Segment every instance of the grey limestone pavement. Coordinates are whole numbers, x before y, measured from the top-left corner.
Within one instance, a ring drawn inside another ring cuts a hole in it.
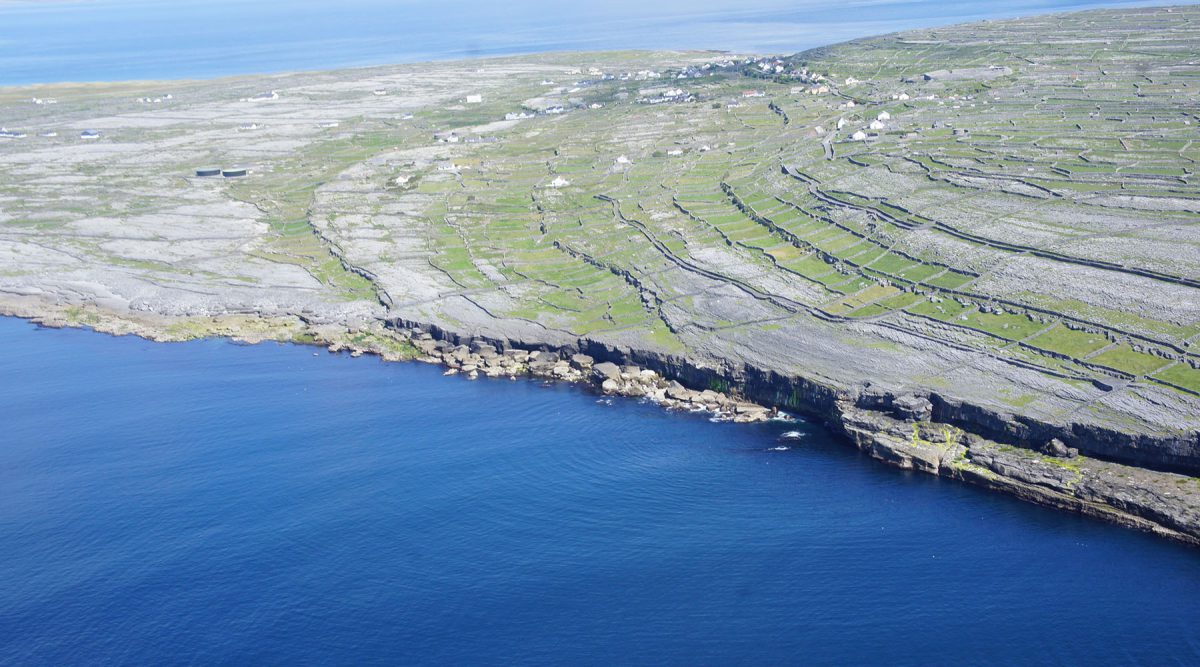
[[[1196,493],[1200,486],[1200,261],[1200,196],[1195,173],[1200,154],[1200,9],[1182,7],[1111,10],[929,29],[841,44],[790,56],[745,56],[711,52],[575,53],[200,81],[69,84],[0,89],[0,304],[7,313],[171,340],[206,335],[293,339],[440,361],[467,375],[527,372],[595,382],[602,389],[759,420],[775,409],[811,415],[883,460],[998,488],[1032,500],[1098,515],[1190,541],[1200,540]],[[541,349],[556,360],[519,356]]]

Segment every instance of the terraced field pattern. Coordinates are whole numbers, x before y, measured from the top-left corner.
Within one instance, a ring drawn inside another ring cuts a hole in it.
[[[0,139],[0,288],[9,300],[36,299],[182,317],[250,312],[336,322],[381,318],[530,343],[562,344],[583,339],[725,367],[749,366],[845,388],[869,384],[913,392],[936,392],[998,412],[1053,424],[1100,424],[1123,432],[1195,439],[1200,419],[1200,187],[1200,9],[1178,7],[1100,11],[931,29],[861,40],[789,56],[633,52],[554,55],[196,82],[0,89],[0,114],[21,137]],[[196,177],[196,167],[250,166],[245,178]]]

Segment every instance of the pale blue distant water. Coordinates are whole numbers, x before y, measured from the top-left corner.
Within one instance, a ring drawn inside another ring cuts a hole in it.
[[[0,85],[69,81],[199,78],[251,73],[318,69],[546,51],[639,48],[721,49],[746,52],[787,53],[848,39],[923,26],[1110,6],[1165,4],[1161,2],[1110,0],[965,0],[957,2],[938,0],[587,0],[573,2],[550,0],[428,2],[424,0],[290,0],[278,2],[233,0],[0,0]]]
[[[139,664],[429,664],[1196,665],[1200,658],[1200,552],[1099,522],[1040,508],[972,487],[884,467],[806,424],[804,442],[785,451],[774,450],[782,425],[720,425],[626,399],[605,404],[584,390],[535,382],[444,378],[438,369],[275,344],[244,346],[220,340],[165,345],[77,330],[45,330],[14,318],[0,322],[0,665]]]

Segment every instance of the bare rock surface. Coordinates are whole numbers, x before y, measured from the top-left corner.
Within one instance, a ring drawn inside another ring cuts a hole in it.
[[[1193,82],[1172,73],[1195,67],[1200,9],[1119,9],[932,29],[857,41],[787,57],[661,52],[563,54],[200,81],[47,86],[35,92],[59,103],[34,105],[32,89],[0,89],[2,124],[24,133],[0,138],[0,310],[46,322],[173,340],[205,335],[308,341],[350,351],[440,363],[463,377],[543,377],[594,384],[601,393],[637,397],[734,421],[763,421],[791,411],[822,419],[889,462],[1005,489],[1031,499],[1194,538],[1194,492],[1171,475],[1200,473],[1200,236],[1196,229],[1199,108]],[[893,422],[990,442],[938,448],[933,435],[898,441]],[[654,100],[633,94],[669,81],[687,94]]]

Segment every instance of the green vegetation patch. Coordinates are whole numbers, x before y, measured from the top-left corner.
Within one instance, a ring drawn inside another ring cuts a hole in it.
[[[1028,341],[1030,345],[1042,349],[1066,355],[1076,359],[1081,359],[1107,346],[1110,342],[1103,334],[1072,329],[1060,323],[1050,330]]]
[[[1154,355],[1136,351],[1129,344],[1123,343],[1089,359],[1089,362],[1120,370],[1136,376],[1147,375],[1162,368],[1168,364],[1170,360]]]

